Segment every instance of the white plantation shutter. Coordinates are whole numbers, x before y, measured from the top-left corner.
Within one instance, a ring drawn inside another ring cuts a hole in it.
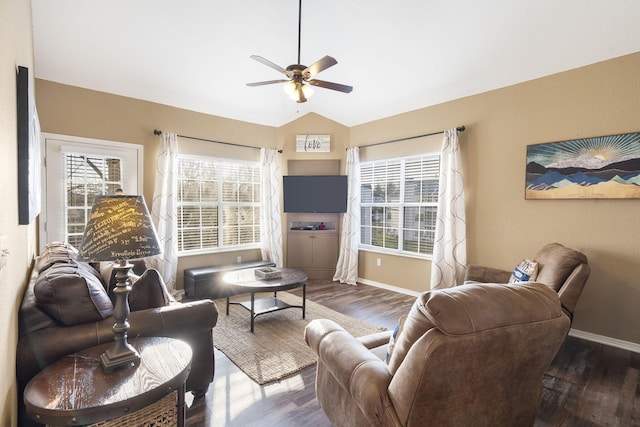
[[[438,187],[439,155],[431,155],[407,158],[397,158],[361,163],[361,245],[420,254],[431,254],[433,249],[433,235],[435,228],[435,214],[437,209]]]
[[[433,246],[436,218],[438,194],[439,164],[439,157],[427,158],[423,157],[407,161],[405,167],[405,181],[403,231],[404,250],[424,254],[432,254]]]
[[[64,233],[66,241],[77,247],[80,245],[87,219],[96,196],[108,194],[115,194],[116,189],[123,187],[123,181],[121,163],[121,159],[92,154],[65,153],[64,157],[65,163],[65,203],[65,229]]]
[[[193,251],[202,251],[219,248],[258,244],[260,240],[259,231],[260,166],[255,162],[235,162],[221,159],[181,156],[179,169],[178,192],[178,247],[180,252]]]

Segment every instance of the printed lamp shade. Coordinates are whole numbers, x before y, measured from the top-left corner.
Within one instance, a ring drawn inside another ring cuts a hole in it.
[[[143,196],[129,195],[96,196],[79,250],[79,258],[84,261],[111,261],[142,258],[160,254],[162,250],[159,241]]]

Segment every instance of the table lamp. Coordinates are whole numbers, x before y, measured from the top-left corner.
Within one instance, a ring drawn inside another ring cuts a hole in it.
[[[130,327],[128,317],[130,312],[128,298],[131,287],[129,276],[132,265],[127,260],[152,256],[163,253],[143,196],[125,195],[96,196],[79,250],[79,259],[87,262],[114,261],[113,270],[115,272],[116,286],[113,291],[116,298],[113,315],[116,322],[113,326],[114,345],[101,355],[101,364],[106,372],[137,365],[140,359],[138,352],[127,342],[127,332]]]

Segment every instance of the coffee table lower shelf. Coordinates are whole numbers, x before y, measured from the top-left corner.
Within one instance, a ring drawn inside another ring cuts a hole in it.
[[[239,302],[235,301],[230,301],[227,297],[227,315],[229,305],[240,305],[251,313],[251,325],[250,329],[253,334],[254,328],[255,318],[260,315],[290,308],[302,308],[302,318],[305,319],[306,313],[306,294],[302,299],[302,305],[291,305],[277,298],[277,293],[274,291],[274,296],[255,299],[255,294],[251,292],[251,299],[248,301],[243,301]],[[306,286],[303,284],[303,293],[306,293]]]

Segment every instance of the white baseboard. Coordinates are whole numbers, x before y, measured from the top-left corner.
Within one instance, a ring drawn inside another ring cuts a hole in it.
[[[568,335],[578,338],[610,346],[637,353],[640,353],[640,344],[591,333],[571,328]],[[382,283],[361,278],[358,278],[358,283],[360,283],[400,293],[417,297],[421,292],[406,289]]]
[[[368,280],[369,279],[358,278],[356,282],[392,291],[408,295],[417,297],[421,292],[409,290],[407,289],[394,286],[379,282]]]
[[[630,351],[637,353],[640,353],[640,344],[600,335],[578,330],[572,328],[569,333],[569,335],[578,338],[625,350]]]

